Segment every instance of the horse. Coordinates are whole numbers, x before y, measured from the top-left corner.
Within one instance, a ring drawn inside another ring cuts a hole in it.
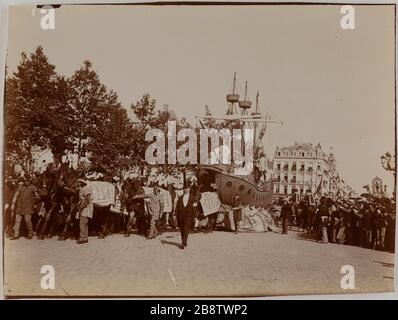
[[[91,185],[92,190],[97,190],[96,192],[92,194],[92,199],[94,207],[93,216],[89,223],[90,234],[99,234],[99,238],[104,238],[114,223],[114,214],[110,211],[110,207],[114,200],[110,198],[109,194],[116,193],[116,187],[110,182],[101,181],[99,186],[98,181],[88,181],[89,185]],[[73,226],[71,238],[76,238],[78,233],[78,224],[76,220],[77,212],[77,208],[79,200],[79,192],[76,187],[76,181],[80,178],[85,178],[81,171],[70,168],[62,173],[61,177],[63,182],[62,197],[62,204],[65,214],[65,221],[62,232],[59,238],[60,241],[68,239],[68,229],[70,229],[71,223]],[[96,198],[98,196],[98,187],[105,188],[106,192],[105,193],[109,198],[104,200],[108,203],[100,202],[105,199]]]
[[[77,229],[78,223],[76,223],[75,219],[77,207],[79,200],[79,196],[78,191],[76,187],[76,182],[78,179],[83,177],[83,172],[69,167],[61,174],[62,182],[63,180],[62,199],[63,210],[65,213],[65,217],[64,224],[61,235],[60,235],[58,240],[66,240],[68,231],[72,223],[73,227],[72,234],[72,238],[76,238],[78,231]]]
[[[54,168],[53,164],[49,164],[49,165],[46,169],[41,176],[40,182],[41,186],[39,190],[40,195],[46,211],[44,218],[42,216],[37,226],[37,233],[40,240],[44,239],[44,235],[47,235],[47,237],[51,238],[57,227],[57,222],[58,214],[62,208],[63,196],[63,187],[64,183],[62,179],[62,170],[64,170],[64,166],[60,166],[60,168],[56,169]],[[46,233],[48,228],[49,228],[48,233]]]

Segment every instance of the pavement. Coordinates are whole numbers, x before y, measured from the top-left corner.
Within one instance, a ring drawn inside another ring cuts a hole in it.
[[[389,292],[394,291],[394,254],[351,246],[318,243],[304,237],[300,232],[290,231],[287,236],[275,232],[259,233],[241,233],[215,232],[211,234],[190,234],[187,248],[183,250],[179,249],[180,236],[178,232],[168,232],[151,241],[135,234],[127,238],[117,233],[102,240],[91,236],[87,244],[78,245],[73,240],[59,241],[55,238],[43,240],[21,238],[15,241],[4,240],[4,295],[10,298],[21,296],[170,296],[260,296],[339,293]],[[340,271],[343,265],[351,265],[355,272],[355,289],[343,290],[340,285],[343,275]],[[41,269],[44,264],[53,266],[55,273],[55,289],[42,289],[40,284],[43,276]]]

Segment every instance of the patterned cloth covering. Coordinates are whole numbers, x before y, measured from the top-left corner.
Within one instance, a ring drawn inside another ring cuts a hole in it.
[[[116,194],[116,190],[115,186],[111,183],[103,181],[88,181],[88,185],[91,187],[92,195],[93,202],[94,206],[98,206],[103,207],[111,205],[115,205],[116,199],[115,200]]]
[[[203,192],[201,198],[200,203],[205,217],[211,214],[218,212],[220,208],[221,203],[217,194],[218,193],[212,192]]]

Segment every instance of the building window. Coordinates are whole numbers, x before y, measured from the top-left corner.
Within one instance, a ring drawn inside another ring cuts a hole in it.
[[[321,165],[318,164],[317,166],[317,170],[321,170]]]
[[[287,186],[285,186],[284,189],[284,194],[287,194],[288,192]]]
[[[303,158],[305,156],[304,152],[302,152],[301,155]]]
[[[279,163],[277,163],[277,170],[281,170],[281,164]]]
[[[294,171],[298,170],[297,169],[297,167],[296,162],[293,162],[291,170]]]
[[[304,164],[304,163],[301,163],[300,171],[304,171],[304,167],[305,169]]]
[[[282,153],[278,152],[278,156],[281,156],[281,154]]]
[[[288,182],[288,176],[285,175],[284,178],[284,182]]]

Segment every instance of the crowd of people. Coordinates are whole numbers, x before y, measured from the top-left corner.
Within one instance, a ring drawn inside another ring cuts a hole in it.
[[[133,232],[150,239],[154,239],[168,228],[175,230],[179,229],[181,233],[181,249],[186,248],[189,232],[200,232],[211,233],[216,228],[218,215],[221,211],[204,217],[200,204],[202,188],[196,181],[187,182],[185,187],[177,188],[172,183],[161,187],[156,183],[150,182],[148,178],[134,174],[127,175],[124,179],[119,177],[104,177],[104,175],[88,175],[68,167],[64,171],[60,168],[56,169],[51,163],[43,172],[35,174],[25,174],[18,177],[9,176],[4,183],[4,196],[5,202],[4,219],[5,235],[12,240],[16,240],[23,234],[28,240],[36,236],[40,240],[57,236],[59,240],[74,239],[79,244],[87,243],[89,234],[102,239],[111,234],[120,233],[127,237]],[[95,207],[88,177],[112,183],[115,188],[115,201],[110,207]],[[233,208],[235,224],[235,232],[239,232],[239,223],[242,219],[242,208],[239,203],[239,197],[236,196]],[[164,199],[160,191],[169,193],[171,200],[172,208],[166,212],[164,208]],[[217,193],[217,188],[215,184],[210,184],[205,191]],[[154,192],[145,192],[146,187]]]
[[[289,226],[299,228],[308,235],[314,236],[316,240],[325,243],[331,242],[333,243],[359,246],[365,248],[393,251],[395,250],[395,225],[396,221],[395,206],[395,202],[388,198],[382,197],[376,198],[371,196],[345,199],[334,199],[322,196],[319,200],[311,204],[310,194],[306,194],[300,202],[293,198],[280,200],[281,210],[279,220],[282,225],[282,232],[287,234]]]
[[[34,175],[26,174],[16,177],[9,176],[4,182],[4,198],[5,202],[4,219],[5,235],[14,241],[24,234],[27,239],[32,239],[35,235],[41,240],[58,235],[59,240],[74,239],[80,244],[87,243],[89,234],[102,239],[114,233],[121,233],[128,238],[133,232],[152,240],[168,229],[181,231],[181,249],[186,248],[189,232],[199,232],[212,233],[218,226],[219,214],[233,213],[234,232],[238,233],[242,215],[242,206],[238,195],[234,195],[234,200],[231,206],[221,206],[218,212],[204,216],[200,203],[202,192],[218,192],[217,187],[214,183],[208,186],[198,185],[197,181],[191,181],[187,187],[178,188],[171,183],[161,187],[146,177],[131,174],[122,179],[118,177],[90,176],[80,171],[68,167],[56,169],[51,163],[43,172]],[[366,248],[395,251],[395,202],[387,198],[365,197],[335,200],[322,196],[318,201],[309,193],[300,199],[296,193],[289,199],[281,199],[270,206],[268,210],[279,213],[274,214],[276,224],[282,226],[282,233],[287,233],[289,227],[301,228],[302,232],[324,243],[328,242],[359,246]],[[94,207],[92,192],[88,182],[92,178],[107,181],[115,186],[115,201],[111,207]],[[172,206],[168,211],[164,210],[164,198],[160,192],[168,192]],[[150,188],[153,192],[144,191],[146,187]]]

